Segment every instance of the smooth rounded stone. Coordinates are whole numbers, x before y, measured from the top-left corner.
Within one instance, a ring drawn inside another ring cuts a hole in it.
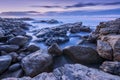
[[[97,43],[97,50],[99,55],[104,58],[109,60],[113,60],[113,50],[110,44],[109,43],[104,41],[98,40]]]
[[[67,47],[63,49],[63,53],[70,57],[72,60],[78,63],[89,65],[90,64],[98,64],[102,62],[103,62],[104,59],[99,56],[96,50],[90,47],[76,46],[70,46],[68,47]]]
[[[114,62],[110,61],[107,61],[103,62],[103,64],[99,67],[104,71],[112,74],[119,75],[120,77],[120,62]]]
[[[11,65],[8,70],[12,72],[13,72],[21,68],[21,65],[18,63],[14,63],[16,64]]]
[[[62,50],[60,48],[57,43],[52,44],[48,49],[48,51],[50,54],[57,55],[61,55],[62,54]]]
[[[4,80],[33,80],[29,77],[25,77],[19,78],[12,77],[8,78],[1,79]]]
[[[109,74],[104,72],[97,69],[87,67],[80,64],[67,64],[62,67],[60,67],[58,68],[53,70],[53,72],[49,73],[44,72],[44,73],[38,75],[32,78],[32,80],[120,80],[120,77],[118,76]]]
[[[36,46],[38,45],[32,44],[27,47],[27,51],[34,52],[40,50],[40,47]]]
[[[17,51],[19,48],[19,46],[15,45],[1,45],[0,47],[0,51],[11,52]]]
[[[49,54],[48,53],[46,50],[40,50],[38,51],[37,51],[33,53],[32,53],[29,55],[23,58],[21,64],[24,71],[27,76],[29,76],[33,77],[37,75],[46,70],[46,68],[50,68],[49,67],[52,63],[52,56]]]
[[[22,46],[26,45],[28,42],[28,38],[24,36],[17,36],[13,38],[12,38],[9,40],[8,41],[9,44],[12,44]]]
[[[7,71],[0,76],[0,80],[1,79],[12,77],[18,78],[23,76],[23,70],[22,69],[18,69],[20,70],[9,72],[11,71]]]
[[[4,72],[10,65],[12,61],[12,57],[9,55],[3,55],[5,56],[0,56],[0,74]]]
[[[18,61],[17,58],[19,56],[16,52],[12,52],[8,54],[12,57],[12,61],[13,63]]]

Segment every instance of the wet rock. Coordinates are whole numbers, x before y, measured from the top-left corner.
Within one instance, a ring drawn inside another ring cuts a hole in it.
[[[8,44],[12,44],[22,46],[26,45],[28,42],[28,38],[24,36],[17,36],[13,38],[12,37],[9,41],[8,39]]]
[[[4,31],[0,26],[0,38],[3,37],[4,37]]]
[[[30,79],[32,78],[28,77],[17,78],[11,77],[13,78],[5,78],[1,80],[32,80]]]
[[[54,43],[55,43],[59,44],[64,43],[69,41],[69,37],[65,36],[66,37],[54,37],[48,38],[45,42],[45,44],[49,46],[53,44]]]
[[[0,74],[4,72],[10,65],[12,60],[12,57],[8,55],[4,55],[6,56],[0,56]]]
[[[102,57],[106,59],[111,60],[113,59],[113,53],[112,48],[109,43],[104,41],[98,40],[97,43],[97,48],[98,54]]]
[[[2,73],[4,74],[0,76],[0,79],[12,77],[18,78],[23,76],[23,70],[21,69],[18,70],[13,72],[6,71],[8,72]]]
[[[40,50],[40,47],[36,46],[38,45],[33,44],[31,45],[29,45],[26,50],[32,52],[36,52],[34,51]]]
[[[63,53],[67,55],[74,61],[78,63],[87,64],[98,64],[102,62],[103,60],[98,54],[96,50],[90,47],[76,46],[72,46],[68,47],[67,46],[64,50],[63,48]]]
[[[21,65],[18,63],[14,63],[16,64],[11,65],[8,70],[12,72],[13,72],[21,68]]]
[[[57,55],[61,55],[62,54],[62,50],[60,48],[57,43],[52,44],[48,49],[48,51],[50,54]]]
[[[103,64],[99,67],[104,71],[112,74],[119,75],[120,75],[120,62],[114,62],[110,61],[107,61],[103,62]]]
[[[0,47],[0,51],[11,52],[17,51],[19,48],[19,46],[15,45],[1,45]]]
[[[12,52],[8,54],[12,57],[12,61],[13,63],[18,61],[17,58],[19,56],[16,52]]]
[[[73,65],[68,64],[64,66],[56,69],[52,72],[50,73],[43,73],[38,75],[31,79],[36,80],[51,80],[49,79],[56,80],[119,80],[120,78],[119,76],[112,75],[101,71],[96,69],[90,68],[87,67],[79,64],[73,64]]]
[[[22,67],[25,72],[27,76],[31,76],[32,77],[37,75],[44,71],[47,67],[48,69],[48,65],[49,67],[52,63],[52,56],[47,53],[46,51],[42,50],[40,51],[38,51],[31,54],[22,59],[22,64],[21,62]]]

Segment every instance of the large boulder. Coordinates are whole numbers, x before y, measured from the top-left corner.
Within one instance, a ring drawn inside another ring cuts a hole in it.
[[[19,46],[17,45],[0,45],[0,51],[11,52],[17,51],[19,48]]]
[[[97,43],[97,50],[99,55],[104,58],[111,60],[113,59],[113,53],[112,48],[109,43],[104,41],[98,40]]]
[[[46,70],[46,68],[48,68],[52,63],[52,56],[47,53],[47,51],[43,50],[39,51],[37,51],[27,56],[22,59],[22,64],[21,62],[22,67],[25,72],[27,76],[31,76],[32,77],[37,75]]]
[[[8,55],[4,55],[6,56],[0,56],[0,74],[4,72],[10,65],[12,60],[12,57]]]
[[[109,35],[105,36],[102,36],[100,41],[99,39],[97,42],[97,50],[100,56],[107,59],[112,60],[120,61],[120,35]]]
[[[79,64],[73,64],[73,65],[68,64],[66,65],[65,65],[62,67],[56,69],[51,73],[43,73],[38,75],[31,79],[34,80],[119,80],[120,78],[119,76],[112,75],[96,69],[90,68],[87,67]]]
[[[120,62],[114,62],[110,61],[107,61],[103,62],[103,63],[100,67],[103,71],[117,75],[120,75]]]
[[[24,36],[17,36],[13,38],[12,37],[9,41],[8,39],[8,44],[12,44],[22,46],[26,45],[28,42],[28,38]]]
[[[97,64],[103,61],[104,60],[100,57],[95,49],[89,47],[77,46],[71,46],[69,47],[65,47],[67,48],[63,49],[63,53],[69,56],[73,61],[84,64]]]

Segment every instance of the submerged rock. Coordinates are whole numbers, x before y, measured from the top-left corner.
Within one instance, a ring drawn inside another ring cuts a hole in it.
[[[41,50],[43,51],[37,51],[27,56],[22,59],[22,64],[21,62],[22,66],[23,70],[24,70],[26,75],[29,76],[33,77],[37,75],[46,70],[46,68],[50,68],[49,67],[52,63],[52,56],[47,53],[48,52]]]

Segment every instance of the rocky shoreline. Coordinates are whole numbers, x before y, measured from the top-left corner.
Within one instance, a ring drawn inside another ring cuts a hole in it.
[[[37,38],[38,39],[34,41],[45,43],[48,47],[48,49],[41,49],[41,47],[36,45],[37,44],[30,44],[32,39],[32,36],[27,35],[26,33],[31,25],[23,21],[29,20],[33,20],[35,19],[27,18],[14,19],[12,18],[0,18],[0,79],[5,80],[120,80],[120,76],[119,78],[120,72],[120,41],[120,18],[112,21],[105,22],[101,22],[97,27],[95,31],[92,31],[91,27],[83,26],[81,22],[73,23],[66,24],[54,27],[49,28],[45,28],[37,30],[34,30],[33,33]],[[67,42],[72,37],[68,35],[68,32],[73,34],[81,32],[81,31],[90,33],[91,31],[91,34],[87,36],[78,36],[80,37],[80,41],[78,45],[69,46],[62,49],[59,46],[59,44],[63,44]]]

